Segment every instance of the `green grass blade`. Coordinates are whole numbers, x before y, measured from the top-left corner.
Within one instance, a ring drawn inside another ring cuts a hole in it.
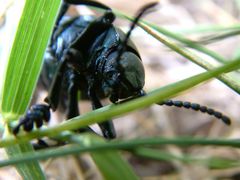
[[[41,159],[51,158],[65,155],[74,154],[78,154],[92,148],[92,147],[100,145],[104,145],[108,143],[103,139],[95,135],[91,135],[87,134],[77,135],[73,134],[64,139],[79,145],[72,145],[61,148],[55,148],[44,150],[37,152],[28,152],[19,156],[18,154],[14,155],[10,161],[16,163],[14,164],[19,164],[18,160],[16,161],[13,159],[23,158],[28,160],[23,162],[30,162],[36,160],[36,155],[43,155]],[[133,180],[138,179],[129,164],[122,158],[120,154],[117,150],[113,150],[103,149],[104,150],[91,151],[90,154],[101,173],[106,180],[116,179],[122,180],[120,179]],[[121,176],[118,175],[121,174]]]
[[[180,35],[191,34],[196,34],[213,33],[220,33],[228,31],[234,31],[239,29],[240,28],[240,24],[236,23],[230,25],[218,24],[204,24],[196,25],[193,27],[189,27],[191,28],[185,27],[181,28],[181,26],[179,29],[173,28],[175,29],[171,28],[169,29],[174,32]]]
[[[32,161],[33,160],[41,160],[49,158],[54,158],[67,155],[74,154],[79,154],[87,152],[99,152],[105,150],[125,150],[132,151],[139,147],[143,148],[144,147],[157,147],[165,145],[175,145],[184,147],[196,145],[203,146],[233,147],[238,148],[240,147],[240,143],[238,139],[233,140],[221,139],[211,139],[196,137],[178,137],[174,138],[156,137],[151,138],[136,139],[126,140],[119,140],[111,141],[107,143],[103,143],[99,142],[98,144],[92,144],[87,146],[71,145],[65,147],[59,148],[50,148],[45,150],[41,150],[36,152],[26,153],[21,156],[17,156],[7,160],[0,161],[0,167],[2,167],[14,164]],[[82,134],[82,142],[89,143],[88,138]],[[228,161],[231,166],[235,166],[234,165],[238,166],[238,164],[233,161]],[[217,166],[215,163],[217,160],[216,158],[212,163],[211,167],[217,168]],[[170,157],[165,157],[165,160],[169,160]],[[186,159],[183,161],[188,162]],[[92,136],[91,134],[86,136]],[[177,159],[180,160],[181,158]]]
[[[237,60],[220,67],[208,72],[202,73],[186,79],[164,87],[162,87],[151,92],[145,97],[138,98],[128,102],[118,105],[113,105],[109,107],[104,107],[96,110],[90,113],[87,113],[81,116],[74,118],[63,124],[59,126],[36,132],[45,134],[46,133],[53,133],[60,132],[66,130],[70,130],[77,129],[81,127],[85,127],[91,124],[103,122],[105,120],[131,111],[149,106],[152,104],[160,102],[165,99],[168,99],[175,95],[196,85],[220,74],[220,73],[232,71],[234,69],[238,69],[240,65],[240,60]]]
[[[30,161],[23,163],[19,164],[15,164],[16,169],[23,179],[37,179],[42,180],[46,179],[44,174],[37,160],[32,160],[34,161]],[[8,146],[3,150],[5,150],[7,155],[10,159],[16,157],[23,156],[24,153],[27,153],[34,152],[32,145],[28,142],[24,142],[24,143]],[[9,132],[7,129],[4,133],[4,137],[8,137],[9,136]]]
[[[156,25],[147,21],[143,20],[140,21],[139,26],[145,29],[146,26],[153,29],[162,34],[166,35],[166,36],[176,40],[184,44],[185,45],[197,50],[198,51],[199,51],[206,54],[220,62],[227,62],[227,60],[223,57],[217,53],[213,51],[212,51],[198,43],[193,41],[186,38],[181,35],[175,33],[167,30],[167,29],[164,28]],[[115,13],[121,17],[128,19],[128,20],[133,21],[134,19],[135,18],[128,15],[122,13],[122,12],[115,10],[113,11],[117,12]]]
[[[132,169],[128,163],[122,158],[120,153],[116,150],[101,150],[103,151],[98,151],[90,153],[93,160],[99,169],[104,179],[109,180],[113,180],[111,179],[118,180],[123,180],[121,179],[128,180],[134,180],[138,179],[136,175],[134,173]]]
[[[215,33],[210,35],[204,36],[199,37],[201,38],[197,38],[200,40],[197,40],[197,43],[204,44],[208,44],[221,41],[222,40],[224,40],[230,37],[237,36],[240,34],[240,30],[238,29],[236,30],[234,30],[221,33]]]
[[[142,21],[144,24],[167,36],[180,42],[184,44],[184,45],[194,49],[207,55],[222,63],[224,63],[228,61],[222,56],[220,54],[213,51],[205,47],[199,43],[188,39],[178,34],[176,34],[162,27],[156,26],[155,24],[147,22],[148,21]]]
[[[207,70],[210,70],[216,67],[217,66],[213,64],[199,57],[199,56],[185,48],[181,47],[180,47],[176,44],[172,42],[168,39],[163,36],[160,35],[152,32],[151,27],[149,30],[149,27],[143,24],[140,24],[140,27],[144,29],[146,31],[150,33],[158,40],[179,54],[188,59],[194,63],[198,65]],[[240,84],[238,79],[237,79],[233,76],[229,74],[225,74],[218,77],[217,78],[232,89],[238,93],[240,93]],[[214,51],[213,53],[215,53]]]
[[[214,68],[216,64],[210,63],[211,62],[205,60],[200,57],[195,53],[183,47],[182,47],[171,41],[162,35],[163,34],[172,38],[186,45],[211,57],[220,62],[227,62],[227,60],[217,53],[208,49],[201,45],[195,42],[194,42],[167,30],[145,21],[141,21],[138,25],[145,31],[151,35],[159,41],[174,51],[186,58],[205,69],[209,70]],[[240,84],[238,79],[231,75],[222,75],[217,78],[220,80],[225,84],[238,93],[240,93]],[[133,17],[126,15],[116,10],[113,11],[117,14],[117,15],[125,18],[131,21],[134,19]]]
[[[24,113],[29,103],[40,72],[43,56],[54,24],[55,18],[57,12],[61,1],[59,0],[50,0],[52,1],[44,0],[40,1],[36,0],[26,0],[22,14],[15,37],[11,52],[9,58],[1,94],[0,111],[2,115],[2,120],[8,122],[17,118]],[[22,164],[15,165],[23,179],[45,179],[45,177],[38,162],[36,160]],[[9,158],[22,155],[24,153],[33,151],[31,144],[28,142],[20,144],[6,147],[5,149]],[[5,130],[5,138],[10,136],[7,124]]]
[[[56,126],[44,129],[35,130],[26,134],[20,134],[16,137],[10,137],[0,140],[0,148],[8,145],[12,145],[16,143],[25,142],[33,139],[38,138],[45,136],[56,136],[60,133],[67,130],[75,130],[93,124],[102,122],[110,118],[118,116],[125,113],[130,112],[134,110],[142,108],[147,107],[155,103],[158,103],[165,99],[167,99],[177,94],[194,86],[211,78],[219,75],[222,73],[227,72],[238,69],[240,65],[240,61],[238,60],[229,63],[221,67],[215,69],[208,72],[202,73],[167,86],[159,88],[151,92],[146,96],[129,101],[122,104],[116,105],[110,105],[85,114],[74,118],[70,120]]]
[[[111,179],[118,180],[123,180],[121,179],[127,180],[131,180],[138,179],[137,177],[128,163],[123,159],[118,151],[114,150],[108,150],[106,149],[101,151],[102,150],[91,152],[90,153],[90,154],[93,160],[99,169],[104,179],[109,180],[113,180]],[[83,147],[87,147],[100,144],[102,144],[101,145],[109,143],[103,139],[97,136],[93,135],[87,135],[83,137],[83,136],[72,135],[70,139],[71,142],[74,142],[79,144]]]
[[[32,95],[39,75],[42,63],[43,56],[53,27],[56,14],[60,4],[60,0],[50,0],[52,1],[45,0],[41,1],[33,0],[27,0],[25,5],[12,48],[8,63],[3,87],[2,91],[2,100],[0,108],[3,115],[6,119],[16,119],[20,115],[24,113],[28,105]]]
[[[46,179],[44,174],[41,169],[40,165],[38,164],[36,160],[32,161],[30,161],[23,163],[19,164],[15,164],[15,166],[17,170],[23,179],[40,179],[38,180]],[[20,144],[12,146],[6,147],[5,150],[8,156],[8,157],[15,158],[13,157],[23,156],[23,153],[30,152],[32,151],[33,153],[32,145],[28,143],[23,143],[25,144]]]
[[[164,151],[158,149],[148,148],[144,148],[140,147],[135,149],[134,148],[133,153],[136,155],[149,159],[151,159],[163,161],[167,161],[172,162],[170,161],[176,160],[190,165],[194,163],[195,164],[203,165],[209,167],[207,168],[216,169],[224,169],[228,168],[239,167],[240,165],[240,164],[239,160],[236,160],[219,157],[215,157],[201,158],[185,154],[177,155]]]

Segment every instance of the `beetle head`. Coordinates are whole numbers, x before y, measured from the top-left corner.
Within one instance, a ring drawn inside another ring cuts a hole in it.
[[[112,54],[108,56],[108,61],[106,61],[104,72],[104,78],[103,87],[104,93],[106,96],[110,96],[110,101],[115,102],[121,99],[127,99],[133,97],[139,96],[143,94],[143,90],[142,89],[144,85],[145,80],[145,76],[144,69],[142,62],[138,56],[131,52],[127,52],[122,53],[118,63],[116,60],[117,55],[118,57],[118,53],[112,53]]]
[[[136,17],[132,23],[128,32],[125,36],[122,42],[118,48],[118,51],[110,54],[107,58],[106,63],[103,68],[107,68],[103,72],[105,81],[103,84],[103,89],[106,96],[110,95],[110,99],[113,103],[121,99],[127,99],[133,97],[140,96],[145,94],[142,88],[143,88],[145,80],[144,68],[139,56],[135,53],[127,50],[130,35],[137,23],[143,15],[147,13],[148,10],[154,7],[159,3],[154,2],[146,5],[140,9]]]

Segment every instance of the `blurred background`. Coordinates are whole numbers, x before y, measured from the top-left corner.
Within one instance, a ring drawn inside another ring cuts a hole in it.
[[[167,107],[154,105],[148,108],[135,112],[114,120],[115,125],[117,130],[118,138],[123,139],[128,139],[138,137],[144,137],[161,136],[166,137],[193,136],[217,138],[239,138],[240,96],[221,82],[217,80],[212,80],[200,85],[175,98],[179,100],[195,102],[215,109],[231,117],[232,121],[232,126],[227,126],[217,119],[202,113],[198,112],[171,107]],[[212,37],[218,33],[218,27],[240,27],[239,21],[240,11],[240,0],[197,0],[193,1],[185,0],[161,0],[156,10],[143,18],[166,29],[196,41],[203,41],[207,38]],[[156,88],[172,83],[199,73],[204,71],[204,70],[171,50],[149,35],[140,28],[136,28],[132,34],[132,39],[135,43],[141,55],[145,68],[146,77],[145,86],[145,90],[150,91]],[[229,168],[222,170],[210,169],[205,166],[197,164],[185,164],[178,161],[167,162],[151,160],[142,158],[126,153],[125,157],[132,165],[138,175],[144,180],[163,179],[195,179],[240,179],[240,168]],[[102,179],[90,158],[87,154],[80,157],[68,157],[49,160],[42,163],[45,169],[49,179]],[[18,19],[20,15],[23,0],[0,0],[0,73],[2,73],[5,62],[11,42],[13,38]],[[198,147],[200,146],[188,148],[179,148],[175,146],[164,146],[163,149],[177,155],[184,153],[196,157],[209,157],[216,156],[236,159],[240,158],[240,151],[232,148]],[[240,52],[239,37],[237,35],[212,42],[205,41],[207,43],[206,47],[218,53],[229,60],[239,57]],[[149,2],[148,0],[121,0],[117,1],[111,0],[101,0],[101,2],[113,8],[130,15],[134,15],[140,7]],[[0,171],[0,179],[20,179],[13,168],[2,168]],[[69,14],[76,15],[80,12],[82,14],[95,13],[86,7],[71,7]],[[125,31],[129,29],[129,21],[121,19],[117,19],[115,24]],[[88,112],[91,108],[88,102],[80,102],[81,113]],[[45,98],[43,93],[37,92],[34,96],[41,101]],[[200,57],[211,60],[212,59],[203,54],[196,52]],[[57,123],[53,119],[52,124]],[[0,157],[4,158],[4,154]]]

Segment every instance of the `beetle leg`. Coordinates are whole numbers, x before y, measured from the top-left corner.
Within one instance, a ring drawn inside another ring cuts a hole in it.
[[[50,109],[49,105],[42,104],[32,105],[31,107],[28,111],[25,116],[21,118],[17,126],[13,128],[13,134],[17,135],[16,134],[20,131],[19,130],[22,125],[25,131],[30,131],[33,129],[34,123],[36,124],[37,128],[39,128],[43,125],[43,121],[48,122],[50,119]]]
[[[45,99],[45,100],[50,106],[53,111],[55,111],[56,110],[59,103],[60,95],[62,87],[63,77],[64,79],[64,73],[66,66],[67,58],[64,58],[64,60],[60,61],[60,63],[57,70],[50,87],[48,95]]]
[[[116,134],[114,126],[112,120],[108,120],[104,122],[98,124],[102,132],[104,137],[108,139],[112,139],[116,137]],[[95,92],[95,89],[94,88],[90,86],[88,91],[89,97],[92,103],[92,106],[93,110],[103,107],[100,101]]]
[[[70,119],[74,117],[79,116],[78,100],[78,89],[77,82],[78,80],[76,72],[70,71],[68,75],[68,88],[67,92],[68,96],[67,109],[67,119]],[[87,128],[83,128],[76,130],[79,132],[92,132],[96,133],[89,127],[85,127]]]
[[[39,140],[38,138],[37,143],[32,143],[32,145],[34,149],[35,150],[44,149],[49,147],[49,146],[44,140],[40,139]]]
[[[68,88],[67,92],[68,96],[67,113],[67,119],[69,119],[75,117],[79,115],[78,102],[78,95],[77,97],[78,92],[78,88],[76,82],[77,75],[72,71],[71,70],[68,74]]]
[[[31,131],[33,128],[34,122],[38,128],[42,126],[43,122],[44,121],[48,122],[50,119],[50,108],[54,111],[55,111],[59,102],[60,92],[60,91],[62,84],[63,74],[65,69],[66,63],[67,58],[62,61],[61,61],[58,67],[57,73],[56,73],[48,95],[46,99],[45,100],[48,104],[49,105],[41,104],[33,105],[28,111],[25,116],[20,119],[18,124],[17,126],[13,128],[13,134],[17,134],[18,133],[21,126],[23,126],[24,130],[27,131]]]
[[[66,64],[68,58],[63,59],[65,60],[60,61],[57,72],[54,77],[53,82],[51,85],[49,93],[45,100],[48,104],[49,105],[41,104],[33,105],[28,111],[25,116],[20,119],[18,124],[17,126],[13,128],[13,133],[16,134],[18,133],[21,126],[23,126],[24,130],[27,131],[31,131],[33,128],[34,122],[38,128],[42,126],[43,122],[44,121],[48,122],[50,119],[50,108],[54,111],[55,111],[59,103],[60,92],[62,85],[63,75],[65,70]]]
[[[98,124],[102,132],[104,137],[108,139],[112,139],[116,137],[116,134],[114,126],[112,120],[108,120],[104,122]],[[93,109],[101,108],[102,106],[98,98],[92,98],[92,105]]]

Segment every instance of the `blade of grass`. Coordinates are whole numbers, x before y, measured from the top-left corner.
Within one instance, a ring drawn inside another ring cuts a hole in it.
[[[150,23],[145,21],[141,21],[141,22],[137,24],[145,31],[161,42],[168,47],[179,54],[205,69],[209,70],[214,68],[216,66],[209,62],[201,58],[193,52],[183,47],[180,47],[165,37],[159,34],[164,34],[189,46],[190,46],[196,50],[206,54],[212,57],[220,62],[227,62],[225,59],[215,52],[212,51],[208,49],[203,46],[196,43],[171,32],[167,31],[166,29],[162,28]],[[217,78],[220,80],[225,84],[235,91],[235,92],[240,93],[240,88],[239,79],[237,79],[233,76],[229,75],[222,75]],[[126,15],[116,10],[114,10],[115,13],[131,21],[134,19],[133,17]],[[158,33],[155,32],[157,31]]]
[[[195,34],[212,33],[218,33],[237,30],[240,28],[240,24],[225,25],[223,24],[207,24],[205,25],[196,25],[193,27],[188,28],[182,27],[184,28],[174,29],[170,28],[170,31],[174,31],[176,33],[180,35],[189,34]]]
[[[151,138],[138,139],[124,140],[119,140],[111,141],[107,143],[103,143],[99,142],[98,144],[94,144],[83,147],[78,145],[70,145],[65,147],[59,148],[49,148],[49,149],[32,152],[28,152],[21,156],[19,156],[6,160],[0,161],[0,167],[2,167],[14,164],[26,162],[34,160],[41,160],[49,158],[54,158],[71,154],[80,154],[86,152],[99,152],[105,150],[124,150],[131,151],[141,147],[142,148],[146,146],[148,147],[168,145],[172,145],[183,146],[183,147],[196,145],[207,146],[216,146],[233,147],[238,148],[240,147],[240,143],[238,139],[233,140],[221,139],[208,139],[204,137],[203,138],[197,137],[180,137],[174,138],[156,137]],[[96,136],[89,134],[82,134],[77,137],[82,138],[82,142],[89,143],[87,136]]]
[[[32,160],[34,161],[30,161],[20,164],[15,164],[16,169],[23,179],[37,179],[42,180],[46,179],[46,178],[37,160]],[[32,146],[29,142],[25,142],[23,143],[17,144],[5,147],[4,149],[7,154],[8,158],[11,158],[9,159],[16,157],[23,156],[24,153],[29,153],[34,151]],[[9,131],[7,130],[5,130],[3,137],[8,137],[9,135]]]
[[[237,8],[240,9],[240,0],[235,0],[236,5],[237,3]]]
[[[177,45],[166,38],[157,34],[156,34],[153,32],[146,26],[142,24],[139,26],[141,27],[148,32],[155,36],[157,39],[170,48],[184,57],[185,57],[193,62],[198,65],[207,70],[210,70],[216,67],[217,66],[212,64],[207,61],[206,61],[201,58],[194,53],[182,47],[180,49]],[[238,79],[235,78],[229,74],[225,74],[220,76],[219,75],[218,79],[239,94],[240,92],[240,85]]]
[[[2,147],[13,144],[27,141],[45,136],[51,137],[57,136],[61,132],[68,130],[75,130],[93,124],[102,122],[106,120],[134,110],[146,107],[151,105],[155,103],[158,103],[165,99],[168,99],[174,95],[175,95],[200,83],[218,75],[224,72],[227,72],[238,69],[240,65],[240,61],[238,60],[229,63],[221,67],[215,69],[208,72],[202,73],[186,79],[177,82],[164,87],[159,88],[151,92],[146,96],[142,97],[117,105],[110,105],[93,111],[77,117],[58,125],[54,127],[47,128],[45,129],[35,130],[26,134],[21,133],[15,137],[10,137],[0,140],[0,147]]]
[[[166,35],[166,36],[176,40],[198,51],[206,54],[220,62],[224,63],[228,61],[223,57],[217,53],[214,53],[216,52],[210,50],[198,43],[188,39],[176,33],[171,32],[164,28],[156,25],[147,21],[143,20],[141,20],[139,24],[139,26],[146,30],[146,27],[151,28],[164,35]],[[115,13],[119,16],[129,20],[132,21],[134,20],[134,17],[132,17],[121,12],[120,11],[114,10]]]
[[[237,30],[227,31],[228,32],[218,33],[216,35],[216,33],[209,35],[200,37],[198,41],[197,39],[197,43],[206,44],[214,43],[215,42],[220,42],[218,41],[223,40],[230,37],[237,36],[240,34],[240,30],[238,28]]]
[[[46,1],[48,0],[40,1],[32,1],[28,0],[24,9],[15,38],[11,53],[9,59],[7,68],[3,87],[2,100],[0,108],[4,118],[8,120],[17,119],[20,115],[24,113],[28,105],[35,87],[41,67],[42,63],[43,56],[53,27],[55,18],[58,8],[60,4],[60,0]]]
[[[15,37],[11,52],[9,58],[1,94],[0,110],[3,116],[1,120],[5,121],[6,125],[4,134],[5,138],[11,136],[9,132],[8,122],[17,118],[24,113],[30,101],[41,67],[43,55],[47,45],[50,34],[54,24],[56,14],[60,4],[60,0],[54,0],[50,1],[46,0],[39,1],[35,0],[26,0],[22,14]],[[17,165],[16,167],[23,179],[45,179],[45,176],[41,169],[40,164],[36,161],[32,161],[24,164]],[[31,144],[28,142],[20,144],[6,147],[5,149],[9,157],[21,156],[24,153],[33,151]]]
[[[179,155],[175,155],[171,153],[165,151],[157,150],[159,149],[147,148],[146,148],[141,147],[137,148],[132,151],[135,155],[149,159],[151,159],[163,161],[170,161],[177,160],[183,162],[181,163],[193,164],[193,163],[206,166],[213,169],[222,169],[229,168],[238,167],[240,166],[240,162],[237,160],[228,159],[220,157],[197,158],[194,156],[184,154],[180,156]]]
[[[142,21],[143,23],[144,24],[152,28],[158,32],[163,34],[184,44],[184,45],[196,50],[205,54],[213,58],[219,62],[224,63],[228,61],[222,56],[220,54],[213,51],[205,47],[198,42],[194,41],[191,40],[179,35],[169,31],[167,29],[157,26],[154,24],[146,21]]]
[[[93,160],[99,169],[105,180],[111,180],[113,179],[116,180],[123,180],[121,179],[127,180],[131,180],[138,179],[137,177],[128,163],[123,159],[118,151],[114,150],[108,150],[107,149],[100,151],[102,150],[91,152],[90,153],[90,154]],[[69,141],[81,145],[81,147],[90,147],[94,145],[102,144],[106,144],[109,143],[104,140],[104,139],[94,135],[90,135],[90,136],[86,135],[83,139],[82,136],[76,135],[72,135],[69,139]]]

